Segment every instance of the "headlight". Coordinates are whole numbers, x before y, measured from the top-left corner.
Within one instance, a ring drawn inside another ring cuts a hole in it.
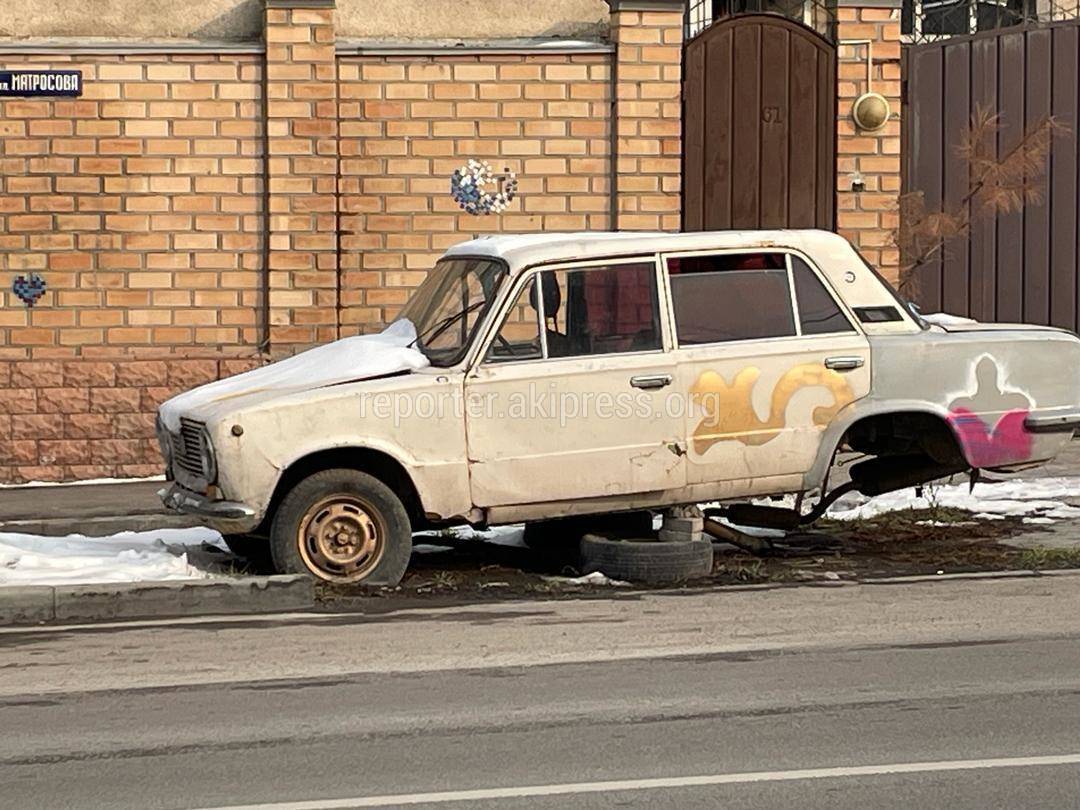
[[[208,484],[213,484],[216,480],[217,472],[214,449],[209,432],[205,427],[201,432],[200,451],[203,470]]]

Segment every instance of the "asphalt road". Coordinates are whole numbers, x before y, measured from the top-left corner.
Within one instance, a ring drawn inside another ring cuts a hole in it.
[[[400,611],[378,616],[296,617],[0,632],[0,808],[217,808],[243,806],[295,810],[360,807],[580,808],[811,807],[1076,807],[1080,783],[1080,577],[679,595]]]

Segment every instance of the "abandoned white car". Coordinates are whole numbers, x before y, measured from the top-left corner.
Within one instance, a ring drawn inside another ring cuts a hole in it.
[[[791,526],[813,522],[838,495],[853,489],[870,496],[966,471],[1015,469],[1052,459],[1080,424],[1080,340],[1070,332],[1044,327],[927,322],[906,305],[842,237],[821,231],[546,234],[480,238],[450,248],[392,325],[381,334],[348,338],[180,395],[160,408],[159,435],[171,483],[161,494],[167,506],[201,516],[243,554],[268,553],[280,572],[306,572],[323,580],[386,585],[400,581],[411,555],[411,532],[439,526],[529,522],[785,494],[798,494],[795,509],[734,505],[731,517],[741,524]],[[868,456],[848,468],[850,480],[830,491],[828,473],[840,449]],[[627,555],[648,544],[625,543]]]

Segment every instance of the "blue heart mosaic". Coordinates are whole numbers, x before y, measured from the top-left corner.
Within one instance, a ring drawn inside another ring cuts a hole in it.
[[[32,307],[44,295],[47,286],[45,281],[39,274],[31,273],[28,277],[22,275],[16,276],[13,282],[12,289],[15,294],[27,307]]]

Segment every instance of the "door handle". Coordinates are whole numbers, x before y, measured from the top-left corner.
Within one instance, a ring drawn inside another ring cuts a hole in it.
[[[633,387],[645,390],[653,390],[665,387],[671,383],[673,379],[672,375],[668,374],[661,374],[657,375],[631,376],[630,383]]]
[[[847,371],[859,368],[864,365],[864,361],[862,357],[854,356],[838,356],[827,358],[824,362],[825,367],[832,370],[841,371]]]

